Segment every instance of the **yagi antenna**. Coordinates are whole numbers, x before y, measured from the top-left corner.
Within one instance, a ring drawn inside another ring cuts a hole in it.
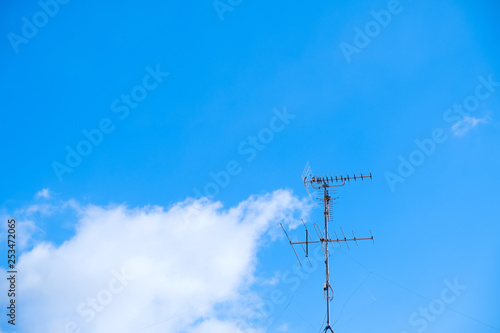
[[[367,240],[375,241],[373,235],[370,229],[370,237],[356,237],[352,230],[353,238],[347,238],[342,228],[340,228],[343,238],[339,238],[335,231],[335,238],[329,238],[328,227],[328,223],[331,219],[330,214],[330,201],[338,198],[336,197],[331,197],[329,191],[335,191],[335,188],[344,186],[347,182],[361,180],[363,183],[365,178],[373,178],[370,170],[368,175],[364,175],[360,172],[357,176],[354,172],[351,177],[348,172],[344,177],[341,172],[339,177],[335,173],[335,177],[326,175],[313,175],[308,161],[302,174],[302,181],[312,201],[311,191],[321,195],[321,201],[323,202],[324,216],[324,229],[323,233],[317,223],[313,224],[319,240],[313,240],[305,223],[302,220],[305,230],[305,242],[292,242],[285,230],[282,224],[280,224],[295,254],[300,265],[302,266],[298,255],[293,245],[301,245],[310,264],[312,265],[309,259],[309,248],[310,244],[320,243],[322,247],[325,259],[326,273],[326,281],[323,287],[327,304],[326,315],[326,325],[323,332],[334,332],[330,324],[330,303],[333,298],[333,290],[330,283],[329,255],[329,244],[337,243],[340,247],[343,241],[349,250],[349,242],[354,241],[358,246],[358,241]],[[311,192],[309,190],[310,186]]]
[[[306,190],[307,191],[310,198],[312,201],[312,197],[306,184],[306,181],[309,181],[311,178],[311,174],[312,174],[309,162],[307,162],[302,174],[302,177]]]

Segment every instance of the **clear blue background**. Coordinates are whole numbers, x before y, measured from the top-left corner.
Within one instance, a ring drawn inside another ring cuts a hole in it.
[[[211,179],[208,173],[223,170],[230,159],[240,162],[242,169],[215,198],[231,206],[253,194],[289,187],[299,196],[307,196],[299,175],[308,160],[315,172],[372,171],[373,183],[351,185],[340,190],[332,228],[354,229],[359,236],[373,229],[377,244],[365,243],[350,250],[333,251],[332,277],[336,296],[332,304],[336,332],[415,332],[407,317],[440,295],[445,279],[457,279],[468,288],[426,331],[494,332],[500,330],[499,182],[500,141],[498,115],[500,90],[484,101],[473,116],[488,119],[458,138],[442,118],[445,111],[474,93],[480,75],[500,82],[500,26],[498,22],[499,4],[495,1],[401,1],[402,11],[348,63],[339,46],[343,41],[352,45],[356,27],[362,28],[373,19],[369,11],[387,9],[387,1],[323,1],[295,2],[244,1],[220,19],[211,1],[100,2],[71,0],[15,54],[7,35],[10,31],[20,35],[23,15],[29,18],[40,9],[38,2],[3,3],[0,13],[1,125],[0,202],[6,211],[28,203],[36,192],[47,187],[60,198],[100,204],[123,203],[133,207],[151,204],[168,205],[194,195],[194,188],[202,189]],[[291,302],[276,309],[269,332],[275,332],[281,323],[289,322],[289,332],[319,331],[324,314],[322,263],[317,269],[294,293],[285,282],[280,286]],[[88,157],[60,182],[51,166],[54,161],[64,162],[66,145],[74,147],[84,138],[80,131],[96,128],[102,118],[111,118],[116,127]],[[413,140],[429,138],[436,127],[445,129],[449,138],[392,192],[383,174],[397,171],[400,155],[406,158],[417,148]],[[142,82],[147,66],[157,66],[170,74],[123,122],[110,108],[112,102]],[[269,125],[274,107],[297,116],[250,163],[238,151],[239,144]],[[278,241],[261,251],[259,273],[265,276],[292,268],[296,261],[286,241]],[[45,238],[59,244],[74,232],[70,227],[47,223]],[[321,222],[322,212],[318,205],[310,222]],[[303,236],[300,229],[292,234],[298,239]]]

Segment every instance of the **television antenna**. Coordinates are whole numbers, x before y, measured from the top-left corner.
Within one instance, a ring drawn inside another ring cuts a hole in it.
[[[323,332],[334,332],[330,324],[330,303],[333,298],[333,290],[330,283],[329,250],[329,244],[338,243],[340,247],[343,241],[349,250],[349,242],[354,241],[358,246],[358,241],[367,240],[375,241],[370,229],[370,237],[363,237],[359,238],[355,236],[354,231],[352,231],[353,237],[349,238],[346,237],[342,228],[340,228],[343,237],[340,239],[334,231],[335,238],[330,238],[328,228],[328,224],[331,220],[330,211],[330,201],[338,199],[338,197],[331,197],[329,192],[336,193],[336,188],[344,186],[352,180],[356,182],[360,180],[364,182],[364,179],[369,178],[372,180],[371,172],[367,175],[353,173],[351,177],[347,172],[345,177],[341,173],[339,178],[336,174],[334,178],[330,173],[330,178],[326,175],[313,175],[308,161],[302,175],[304,185],[312,201],[314,195],[319,195],[316,199],[323,201],[324,217],[324,229],[322,233],[318,223],[313,224],[319,240],[312,240],[309,231],[304,223],[306,235],[305,241],[301,242],[292,242],[285,230],[284,225],[280,224],[301,266],[301,262],[294,245],[299,245],[304,248],[305,255],[311,265],[309,258],[309,244],[315,244],[320,243],[323,249],[325,259],[326,279],[323,289],[325,293],[326,305],[326,325]]]

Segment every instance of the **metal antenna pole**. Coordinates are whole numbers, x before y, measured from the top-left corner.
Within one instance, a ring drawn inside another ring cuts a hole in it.
[[[330,214],[329,210],[331,198],[329,192],[329,187],[340,187],[345,185],[352,180],[357,181],[357,179],[364,180],[366,177],[372,179],[371,171],[368,176],[361,174],[357,177],[354,173],[352,177],[347,174],[344,178],[341,173],[340,177],[313,176],[308,162],[302,175],[304,185],[312,200],[311,192],[309,190],[308,185],[314,190],[323,192],[324,222],[324,235],[321,235],[320,229],[316,224],[314,225],[319,238],[317,241],[308,239],[309,235],[307,228],[304,223],[306,230],[306,238],[305,242],[293,242],[287,234],[283,225],[281,225],[296,255],[300,265],[302,265],[294,246],[300,244],[301,246],[306,245],[305,253],[308,258],[308,248],[309,244],[320,243],[323,247],[325,258],[325,269],[326,280],[323,288],[325,292],[327,306],[326,313],[326,325],[323,332],[329,331],[335,333],[330,325],[330,302],[333,298],[333,290],[330,284],[329,249],[329,243],[337,242],[335,243],[345,242],[349,250],[348,242],[353,241],[357,244],[358,240],[374,240],[370,230],[371,237],[358,238],[353,234],[353,238],[346,238],[342,228],[343,239],[339,239],[335,232],[335,239],[330,239],[328,231],[328,222],[330,222]]]
[[[329,329],[333,331],[330,326],[330,285],[329,261],[329,250],[328,245],[329,247],[328,241],[325,241],[325,256],[326,276],[326,280],[324,288],[326,291],[327,314],[327,318],[325,332]],[[324,216],[325,224],[324,228],[325,240],[329,240],[328,233],[329,211],[329,206],[330,196],[329,198],[327,187],[324,187]]]

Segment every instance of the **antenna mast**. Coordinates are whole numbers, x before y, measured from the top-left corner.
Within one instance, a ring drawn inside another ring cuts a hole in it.
[[[285,230],[285,228],[281,225],[295,253],[300,265],[302,265],[293,245],[298,245],[305,246],[305,254],[308,259],[308,248],[310,243],[320,243],[323,249],[325,260],[325,269],[326,281],[323,288],[326,300],[326,325],[323,332],[334,332],[330,324],[330,302],[333,298],[333,290],[330,284],[329,251],[329,243],[337,243],[341,246],[340,242],[345,242],[349,250],[348,242],[353,241],[358,245],[357,240],[375,240],[370,230],[371,237],[358,238],[353,234],[353,238],[347,238],[340,227],[343,237],[339,239],[335,231],[335,239],[329,237],[328,224],[331,220],[330,213],[330,201],[339,198],[330,196],[330,191],[336,192],[335,188],[344,186],[347,182],[360,180],[364,181],[365,178],[373,179],[370,171],[369,175],[362,175],[364,174],[349,176],[347,172],[345,177],[340,174],[340,177],[324,176],[313,176],[308,162],[303,172],[302,177],[304,185],[311,199],[312,197],[309,187],[315,192],[323,196],[316,199],[323,201],[324,215],[324,232],[322,235],[319,227],[315,222],[314,226],[318,235],[319,240],[313,241],[310,237],[307,227],[303,224],[306,229],[306,240],[303,242],[292,242]]]

